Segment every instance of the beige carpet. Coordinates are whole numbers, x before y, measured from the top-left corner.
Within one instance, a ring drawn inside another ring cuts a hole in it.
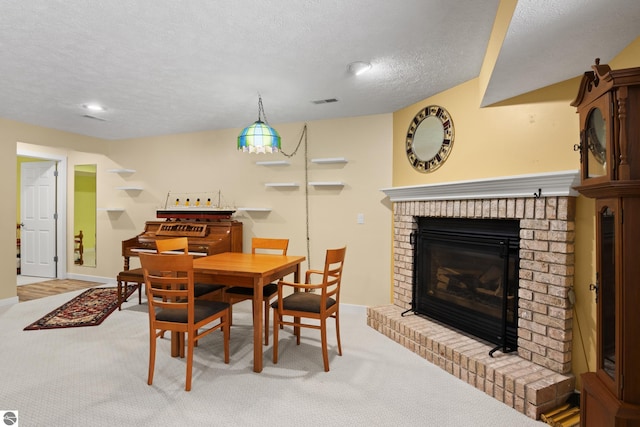
[[[249,301],[235,306],[231,338],[231,362],[227,365],[222,362],[221,334],[208,335],[195,350],[192,392],[184,392],[185,360],[169,357],[169,339],[159,341],[154,385],[146,385],[148,362],[148,326],[145,306],[138,306],[135,298],[131,298],[120,312],[116,311],[99,326],[94,327],[36,331],[22,331],[25,326],[81,292],[77,291],[0,308],[0,379],[0,410],[18,411],[21,426],[318,426],[492,426],[543,426],[547,424],[532,420],[452,376],[368,327],[364,307],[343,306],[341,327],[344,356],[336,356],[334,328],[329,333],[331,372],[324,373],[317,331],[304,331],[302,345],[297,346],[287,328],[281,335],[279,364],[272,364],[270,346],[265,348],[264,371],[259,374],[252,372],[252,331]]]

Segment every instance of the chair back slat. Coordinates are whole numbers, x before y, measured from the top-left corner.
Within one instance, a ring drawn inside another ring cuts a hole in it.
[[[289,239],[269,238],[265,238],[254,237],[252,240],[252,254],[261,253],[271,253],[281,255],[286,255],[289,243]]]
[[[176,237],[178,238],[158,239],[156,240],[156,244],[157,252],[161,253],[169,251],[184,251],[185,254],[188,254],[188,237]]]
[[[339,303],[340,290],[343,266],[346,253],[346,247],[336,249],[328,249],[326,253],[324,270],[323,271],[323,285],[321,289],[322,302],[321,305],[321,310],[324,310],[326,306],[326,300],[329,298],[333,298],[338,305]]]

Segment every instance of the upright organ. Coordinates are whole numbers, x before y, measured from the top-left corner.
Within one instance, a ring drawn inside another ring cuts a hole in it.
[[[230,219],[228,220],[191,221],[147,221],[143,232],[132,238],[122,241],[122,255],[124,259],[124,270],[129,270],[130,258],[137,257],[142,252],[156,253],[156,240],[177,237],[187,237],[189,244],[189,253],[197,257],[226,252],[242,252],[243,248],[242,222]]]

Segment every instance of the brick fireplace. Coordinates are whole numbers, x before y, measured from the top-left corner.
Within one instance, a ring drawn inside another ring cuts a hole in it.
[[[573,189],[579,178],[577,170],[553,173],[407,187],[399,187],[383,190],[394,203],[394,228],[393,305],[368,308],[367,321],[370,326],[457,377],[532,418],[538,419],[540,414],[562,404],[574,391],[575,379],[571,373],[572,347],[572,308],[567,295],[573,283],[574,263],[575,193]],[[414,249],[410,239],[420,217],[519,220],[520,228],[517,352],[488,354],[494,346],[456,329],[411,312],[414,271]]]

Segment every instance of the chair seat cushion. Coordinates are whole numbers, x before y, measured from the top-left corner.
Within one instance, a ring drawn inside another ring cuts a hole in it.
[[[218,284],[194,283],[194,297],[198,298],[199,297],[209,293],[217,291],[224,288],[226,285]]]
[[[137,269],[125,270],[120,272],[117,277],[117,280],[123,281],[142,282],[144,281],[142,268],[135,268]]]
[[[206,318],[216,314],[228,308],[229,304],[224,302],[203,300],[196,300],[194,303],[194,321],[198,322]],[[187,323],[188,319],[187,309],[159,309],[156,314],[156,320],[183,323]]]
[[[239,287],[232,287],[226,290],[226,293],[240,295],[253,296],[253,288],[243,287],[237,286]],[[263,287],[263,296],[271,296],[277,294],[277,284],[273,283],[269,283]]]
[[[300,311],[316,313],[320,313],[320,306],[322,297],[318,294],[306,292],[296,292],[282,299],[283,307],[285,310]],[[336,304],[335,299],[328,298],[326,302],[326,309]],[[278,309],[278,301],[271,304],[271,308]]]

